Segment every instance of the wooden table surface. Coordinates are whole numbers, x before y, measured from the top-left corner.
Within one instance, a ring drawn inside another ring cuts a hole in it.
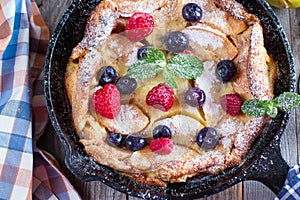
[[[63,171],[84,200],[102,200],[109,199],[119,200],[124,199],[135,200],[140,199],[119,192],[99,182],[82,182],[70,173],[64,164],[64,151],[50,123],[49,123],[46,131],[39,142],[39,146],[44,149],[53,154],[59,163]],[[222,192],[202,199],[213,200],[239,200],[243,199],[248,200],[265,200],[272,199],[276,196],[272,191],[262,184],[255,181],[245,181],[234,186]],[[277,9],[273,8],[278,17],[285,31],[294,55],[296,67],[296,74],[299,75],[300,69],[300,8],[296,9]],[[292,166],[299,163],[300,147],[298,144],[298,140],[300,140],[300,106],[294,111],[292,113],[287,128],[281,139],[281,150],[283,156],[290,166]],[[53,32],[60,18],[71,3],[71,0],[35,0],[40,9],[41,13],[49,27],[51,33]]]

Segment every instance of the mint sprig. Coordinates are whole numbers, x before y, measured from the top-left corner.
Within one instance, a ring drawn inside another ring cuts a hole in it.
[[[128,70],[126,75],[131,78],[144,79],[153,77],[162,71],[164,80],[170,87],[176,88],[178,87],[176,82],[175,77],[177,77],[190,80],[190,79],[194,79],[202,74],[203,68],[203,63],[196,57],[192,55],[186,54],[178,54],[172,57],[167,60],[165,54],[160,50],[153,47],[147,47],[147,51],[146,56],[141,58],[136,62],[130,66]]]
[[[281,110],[285,110],[283,111],[295,109],[299,104],[300,102],[300,95],[296,94],[298,93],[284,92],[286,93],[283,93],[274,99],[274,104]]]
[[[300,103],[300,97],[297,93],[291,92],[284,92],[277,97],[272,101],[264,100],[260,100],[256,99],[250,100],[244,102],[241,108],[242,112],[250,116],[256,117],[260,117],[264,115],[267,115],[273,118],[275,118],[279,110],[280,111],[287,111],[295,109]]]
[[[136,62],[130,66],[129,70],[127,72],[127,76],[131,78],[142,79],[150,78],[154,76],[158,73],[163,70],[167,63],[166,64],[166,59],[165,54],[161,51],[157,49],[148,47],[147,50],[147,56],[141,58]]]
[[[168,62],[167,68],[172,71],[174,72],[174,73],[177,77],[190,80],[190,79],[194,79],[202,74],[203,69],[203,65],[201,61],[196,57],[192,55],[188,54],[177,54],[169,59]]]
[[[241,108],[242,112],[243,112],[248,115],[251,116],[255,117],[259,117],[265,114],[266,112],[267,107],[269,103],[270,102],[266,100],[262,100],[254,99],[253,100],[249,100],[244,102]]]
[[[173,71],[171,71],[167,68],[165,68],[163,72],[163,76],[165,83],[169,85],[170,87],[174,88],[178,88],[178,86],[175,79],[175,75]]]

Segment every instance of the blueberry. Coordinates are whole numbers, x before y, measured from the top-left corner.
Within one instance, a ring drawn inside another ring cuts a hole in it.
[[[172,137],[172,133],[169,127],[164,125],[160,125],[156,126],[153,130],[153,137],[154,139],[161,138],[170,138]]]
[[[197,87],[191,87],[185,94],[185,102],[189,105],[195,107],[199,107],[203,105],[205,101],[206,97],[204,91]]]
[[[133,92],[136,89],[137,85],[137,81],[133,78],[131,78],[124,76],[122,77],[121,77],[117,80],[116,85],[117,88],[121,94],[129,94]]]
[[[185,50],[189,43],[187,38],[183,33],[178,31],[174,31],[169,34],[166,42],[167,46],[167,49],[172,52],[177,53],[183,52]]]
[[[147,46],[144,46],[139,49],[138,48],[137,57],[139,59],[143,57],[147,56]]]
[[[122,135],[118,133],[114,132],[115,133],[110,133],[106,140],[107,140],[108,143],[113,146],[120,146],[120,145],[122,141]]]
[[[104,86],[104,85],[109,83],[114,84],[115,81],[117,77],[117,74],[114,68],[110,66],[105,66],[100,69],[98,73],[99,85]]]
[[[142,137],[138,136],[129,135],[125,138],[124,142],[125,148],[129,150],[136,151],[142,149],[146,144],[146,139]]]
[[[218,144],[219,140],[219,136],[217,132],[214,128],[209,127],[205,127],[199,131],[196,140],[197,144],[204,150],[210,150],[215,148]]]
[[[233,79],[237,72],[237,70],[234,64],[231,60],[224,60],[222,61],[221,61],[217,64],[216,73],[217,78],[224,82],[224,83],[228,82]]]
[[[196,22],[200,21],[200,20],[202,17],[202,10],[197,4],[193,3],[189,3],[185,5],[182,10],[182,15],[185,20],[189,22]]]

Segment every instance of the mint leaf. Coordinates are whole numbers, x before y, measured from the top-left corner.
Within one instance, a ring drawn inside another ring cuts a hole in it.
[[[142,60],[147,60],[149,62],[155,62],[157,60],[165,61],[166,63],[166,58],[164,53],[160,50],[153,47],[149,46],[146,51],[146,56],[139,59]]]
[[[163,52],[159,50],[152,47],[148,47],[147,50],[147,56],[141,58],[136,62],[130,66],[128,70],[126,75],[131,78],[142,79],[150,78],[154,76],[164,69],[166,66],[166,58]]]
[[[157,60],[158,61],[153,62],[149,62],[145,59],[140,59],[142,60],[139,60],[135,63],[129,68],[126,75],[131,78],[142,79],[150,78],[154,76],[164,69],[164,67],[166,64],[166,62]]]
[[[271,106],[267,106],[266,109],[266,114],[270,116],[271,118],[275,118],[278,112],[277,106],[276,108],[274,105],[269,105]]]
[[[178,88],[175,78],[175,76],[173,72],[168,70],[166,67],[163,72],[163,76],[164,80],[166,83],[168,85],[173,88]]]
[[[203,68],[203,63],[196,57],[192,55],[186,54],[177,54],[169,59],[168,62],[167,68],[171,71],[173,71],[176,76],[185,79],[194,79],[202,74]]]
[[[296,108],[300,103],[300,97],[297,93],[291,92],[284,92],[274,99],[272,102],[267,100],[257,100],[257,99],[245,101],[242,106],[241,109],[245,114],[256,117],[259,117],[265,114],[269,115],[270,117],[275,118],[278,112],[278,110],[285,111],[291,110]]]
[[[284,92],[274,99],[273,102],[278,108],[279,109],[283,111],[286,111],[294,109],[299,105],[300,101],[300,95],[296,94],[298,93],[290,92]]]
[[[266,112],[267,107],[270,103],[270,102],[266,100],[262,100],[255,99],[251,100],[245,101],[241,107],[242,112],[250,116],[256,117],[260,117],[267,113]]]
[[[166,57],[163,51],[160,50],[153,47],[147,47],[146,56],[139,59],[136,63],[132,64],[128,70],[126,75],[131,78],[142,79],[150,78],[156,75],[163,70],[164,81],[171,87],[176,88],[178,87],[175,78],[175,76],[185,79],[194,79],[202,74],[203,68],[203,63],[196,57],[192,55],[186,54],[179,54],[172,57],[167,61]]]

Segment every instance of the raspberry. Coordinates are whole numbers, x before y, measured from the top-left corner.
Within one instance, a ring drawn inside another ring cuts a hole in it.
[[[186,51],[185,49],[182,53],[184,54],[188,54],[193,55],[195,54],[191,51],[186,49]]]
[[[168,86],[168,85],[164,83],[161,83],[151,89],[148,93],[146,97],[146,103],[151,106],[152,106],[157,109],[159,109],[163,111],[167,111],[172,107],[174,100],[174,93],[173,89]]]
[[[93,97],[93,104],[96,111],[98,113],[102,116],[110,119],[114,119],[118,114],[120,109],[120,94],[118,90],[115,85],[111,84],[106,84],[102,89],[98,89],[95,93]]]
[[[241,108],[243,101],[239,94],[235,93],[236,94],[229,94],[223,95],[220,99],[220,103],[224,111],[226,111],[226,113],[232,116],[236,116],[240,113],[241,109]]]
[[[137,12],[133,14],[129,20],[128,24],[126,25],[125,30],[127,38],[133,42],[137,42],[143,39],[152,33],[154,26],[154,20],[153,16],[149,15],[150,14],[139,12]]]
[[[151,151],[160,155],[166,155],[171,153],[173,148],[173,143],[171,139],[169,138],[157,138],[159,139],[155,139],[150,142],[150,149]]]

